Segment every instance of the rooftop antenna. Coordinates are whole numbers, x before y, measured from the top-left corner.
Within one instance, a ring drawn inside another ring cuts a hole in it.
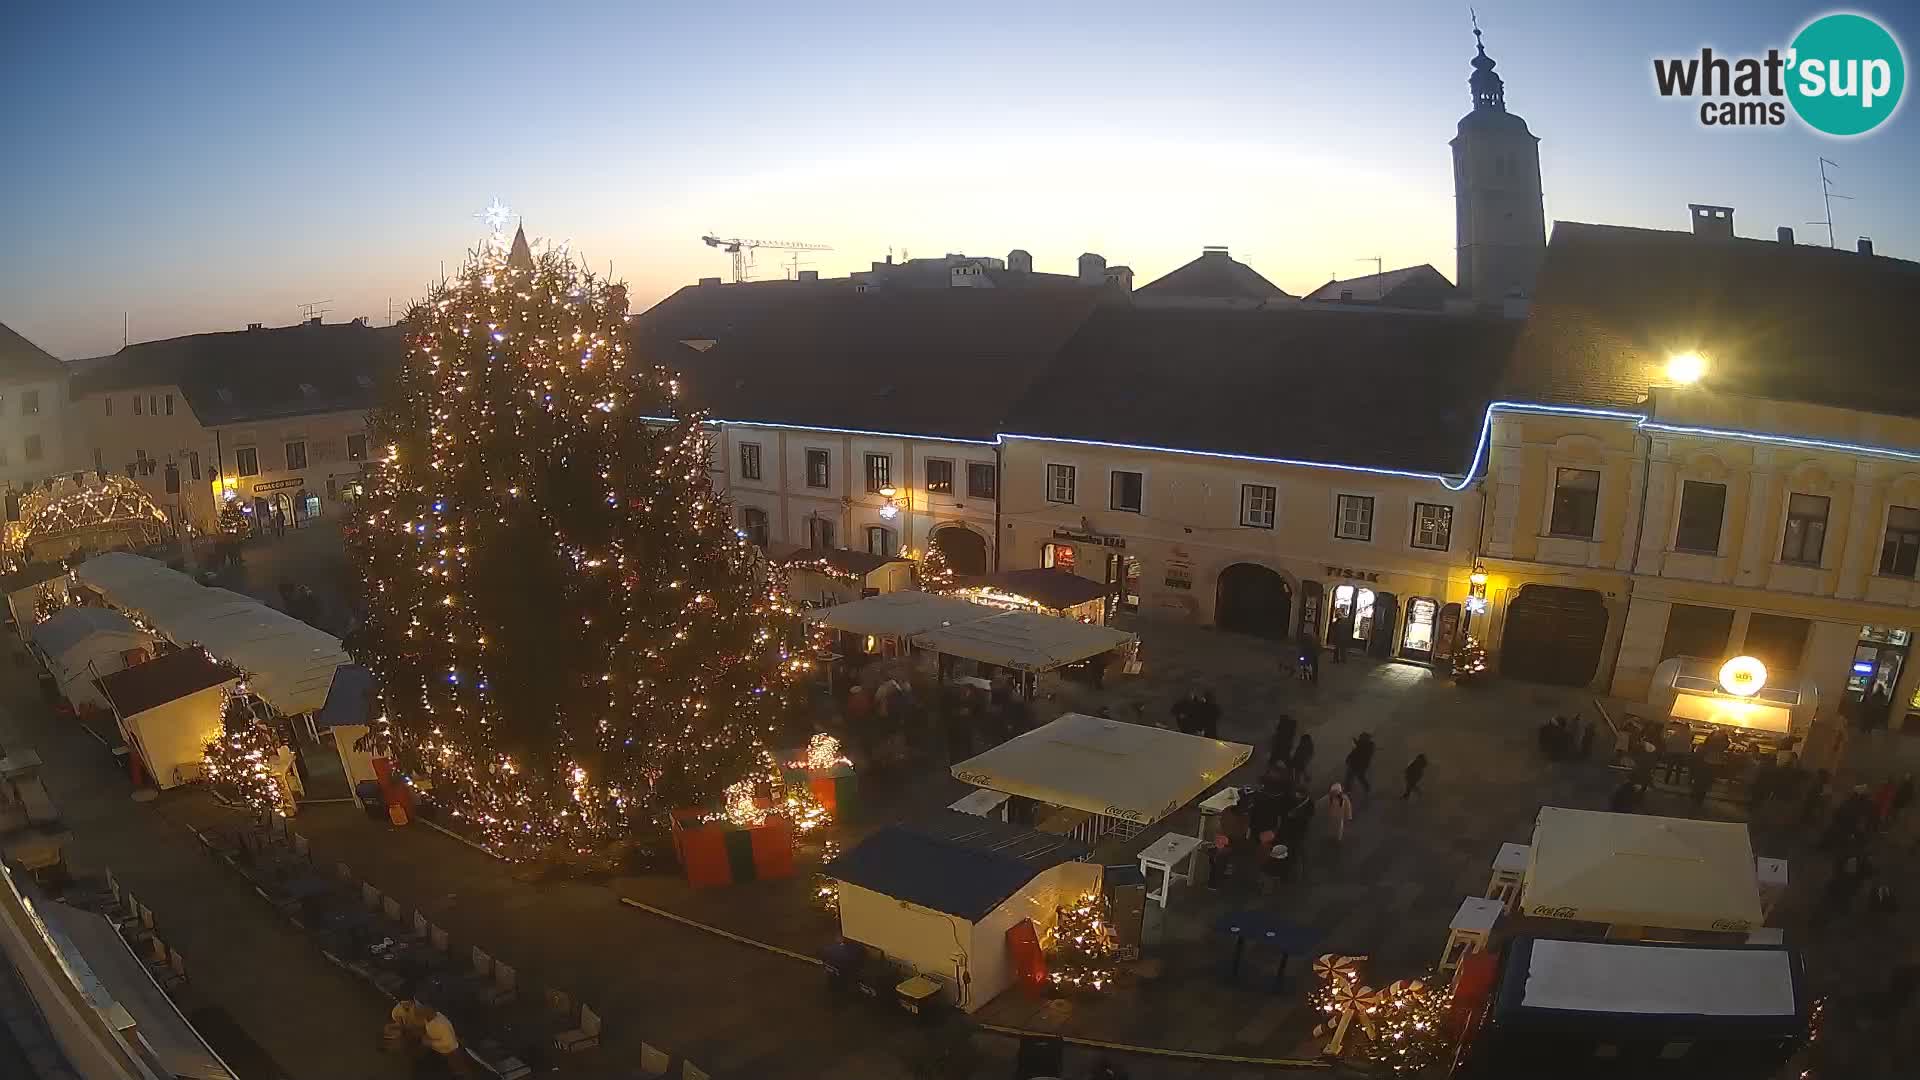
[[[296,305],[304,310],[303,321],[311,321],[329,311],[332,301],[328,299]]]
[[[1833,189],[1833,182],[1827,175],[1828,166],[1838,169],[1837,163],[1823,157],[1819,158],[1825,219],[1806,223],[1812,225],[1824,225],[1829,233],[1829,248],[1837,247],[1831,205],[1832,199],[1852,200],[1852,196],[1836,193]]]
[[[1383,257],[1379,256],[1363,257],[1355,261],[1374,263],[1376,269],[1375,280],[1376,288],[1376,299],[1383,299],[1381,278],[1383,274]]]
[[[128,316],[127,312],[123,311],[123,349],[128,345]]]

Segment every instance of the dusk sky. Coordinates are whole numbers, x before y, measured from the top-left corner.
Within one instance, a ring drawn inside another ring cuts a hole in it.
[[[48,4],[15,10],[0,37],[0,188],[8,229],[0,268],[0,320],[69,360],[117,350],[125,312],[132,340],[297,321],[303,302],[329,300],[328,321],[396,312],[485,233],[475,214],[496,196],[523,216],[530,236],[560,243],[631,284],[637,308],[703,276],[725,276],[727,257],[700,244],[702,232],[831,244],[802,265],[832,276],[898,254],[1033,252],[1037,269],[1068,272],[1083,250],[1132,266],[1141,284],[1219,243],[1294,294],[1373,267],[1429,263],[1455,276],[1450,138],[1466,110],[1473,43],[1465,2],[1350,5],[958,2],[938,5],[817,3],[364,5]],[[1782,223],[1823,244],[1817,156],[1838,160],[1835,216],[1841,245],[1870,234],[1881,254],[1920,259],[1920,122],[1912,105],[1865,138],[1827,140],[1791,119],[1785,128],[1703,129],[1695,104],[1656,96],[1650,58],[1779,48],[1827,5],[1765,2],[1557,4],[1487,0],[1476,5],[1512,109],[1541,137],[1548,218],[1686,229],[1688,201],[1732,204],[1741,234],[1771,238]],[[1911,5],[1858,5],[1892,28],[1914,64],[1920,17]]]

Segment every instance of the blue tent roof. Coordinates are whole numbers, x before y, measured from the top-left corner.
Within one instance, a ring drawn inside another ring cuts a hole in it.
[[[368,724],[373,682],[370,670],[358,665],[349,664],[337,667],[324,705],[315,717],[316,727],[325,728],[339,725]]]
[[[28,631],[33,642],[47,656],[59,656],[95,633],[124,633],[135,634],[140,633],[124,615],[106,608],[70,606],[56,612],[48,618],[32,626]]]
[[[943,810],[938,815],[917,822],[885,826],[823,868],[828,877],[910,903],[972,921],[980,920],[1046,869],[1084,857],[1088,849],[1073,840],[955,811]]]

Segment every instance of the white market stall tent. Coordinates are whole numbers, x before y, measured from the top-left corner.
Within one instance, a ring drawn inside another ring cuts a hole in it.
[[[222,715],[228,688],[241,681],[241,673],[195,649],[183,649],[101,678],[96,684],[112,709],[129,748],[139,754],[153,783],[163,790],[200,778],[205,745],[222,733]]]
[[[945,999],[968,1013],[977,1010],[1014,982],[1016,970],[1007,934],[1022,921],[1031,920],[1041,941],[1053,925],[1056,909],[1100,888],[1100,866],[1082,861],[1088,850],[1072,840],[944,809],[924,820],[885,826],[822,868],[825,876],[839,883],[839,913],[842,937],[878,951],[896,965],[939,979]]]
[[[903,590],[810,610],[804,613],[805,620],[847,634],[905,639],[936,629],[992,618],[998,614],[996,610],[964,600],[916,590]]]
[[[1128,646],[1138,639],[1134,634],[1059,616],[1022,611],[995,613],[989,618],[954,624],[916,634],[912,640],[918,648],[1025,672],[1036,673],[1052,670]]]
[[[952,775],[969,784],[1085,812],[1098,820],[1111,818],[1117,831],[1129,834],[1169,816],[1250,759],[1252,746],[1076,713],[1069,713],[952,767]],[[1068,625],[1082,625],[1049,616],[1035,616]]]
[[[103,711],[110,707],[93,680],[128,667],[127,653],[152,649],[154,639],[134,626],[124,615],[104,608],[69,606],[31,627],[29,637],[35,649],[42,655],[62,694],[77,709],[90,705]]]
[[[335,669],[351,660],[335,637],[251,598],[224,589],[207,588],[153,560],[124,553],[108,553],[89,560],[76,570],[75,577],[118,609],[139,614],[158,633],[182,647],[202,646],[214,657],[246,672],[252,691],[282,715],[295,716],[319,710],[324,705]]]
[[[1522,908],[1528,915],[1632,927],[1746,933],[1764,920],[1747,824],[1588,811],[1546,806],[1539,810],[1522,888]]]

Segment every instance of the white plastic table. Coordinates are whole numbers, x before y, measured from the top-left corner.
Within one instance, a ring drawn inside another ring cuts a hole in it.
[[[1239,798],[1239,789],[1233,786],[1229,786],[1198,803],[1200,813],[1198,838],[1202,844],[1210,843],[1217,832],[1219,818],[1225,811],[1237,805]]]
[[[1530,845],[1503,843],[1491,865],[1491,874],[1486,896],[1498,900],[1510,910],[1518,902],[1522,884],[1530,856]]]
[[[1490,931],[1507,909],[1499,900],[1477,897],[1466,897],[1450,923],[1448,938],[1437,971],[1457,970],[1461,959],[1467,954],[1485,951]]]
[[[1182,833],[1168,833],[1141,851],[1139,858],[1140,867],[1150,889],[1145,898],[1157,902],[1166,909],[1172,884],[1176,881],[1192,882],[1193,878],[1193,863],[1201,843],[1199,838]],[[1153,877],[1152,871],[1158,869],[1162,875],[1162,882],[1158,892],[1151,891]]]
[[[1003,821],[1007,821],[1007,803],[1010,796],[1006,793],[990,789],[979,788],[951,804],[950,809],[980,817]]]

